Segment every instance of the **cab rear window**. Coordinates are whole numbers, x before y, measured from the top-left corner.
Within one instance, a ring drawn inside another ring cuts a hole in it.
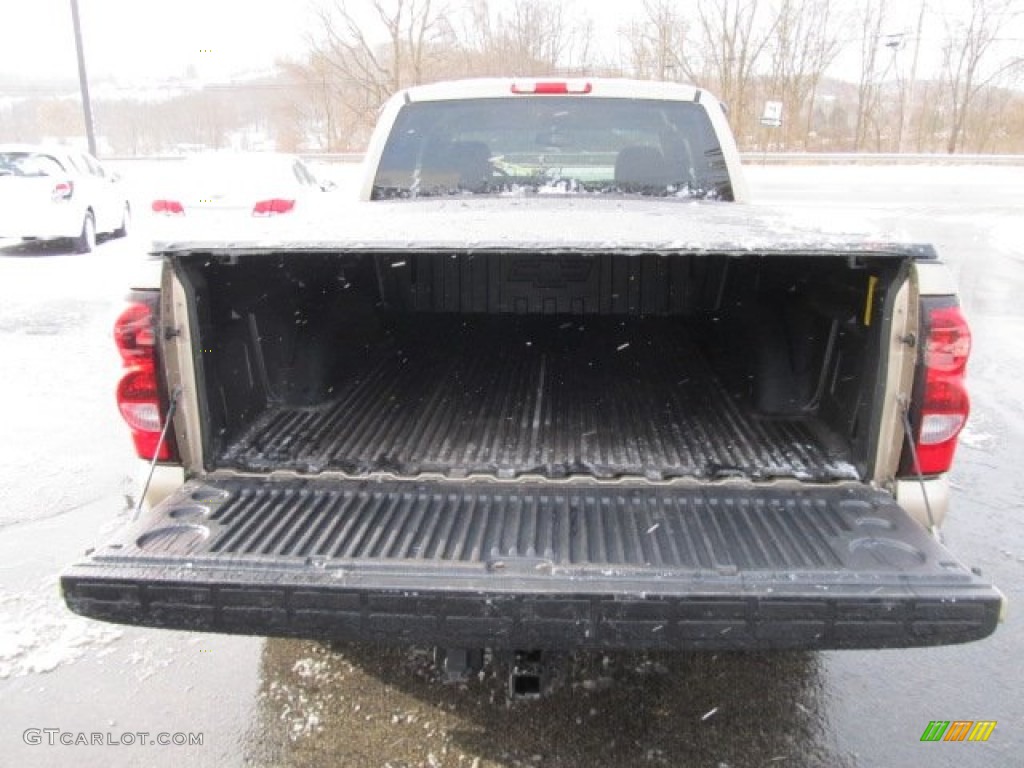
[[[733,199],[720,145],[704,109],[698,104],[678,101],[546,96],[509,99],[472,99],[411,103],[402,107],[382,155],[373,190],[373,199],[472,194],[532,193],[541,194],[633,194]]]

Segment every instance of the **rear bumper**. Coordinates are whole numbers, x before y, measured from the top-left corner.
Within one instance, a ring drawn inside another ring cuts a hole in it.
[[[939,527],[943,526],[950,504],[950,490],[947,475],[942,475],[925,479],[923,483],[919,480],[899,480],[895,482],[895,493],[897,501],[922,527],[929,528],[933,525]]]
[[[8,221],[0,236],[44,239],[77,237],[81,233],[85,210],[66,202],[48,202],[36,205],[21,204],[16,208],[17,214]]]
[[[127,569],[112,569],[103,574],[71,570],[61,579],[67,603],[76,613],[105,621],[163,628],[287,637],[312,637],[468,647],[519,648],[622,648],[727,650],[893,648],[969,642],[991,635],[999,616],[999,600],[981,588],[953,599],[942,589],[920,592],[880,590],[866,585],[829,594],[820,589],[799,589],[780,581],[709,588],[707,584],[676,585],[694,588],[689,594],[649,595],[638,589],[634,592],[572,593],[569,584],[555,594],[520,591],[475,591],[447,584],[441,589],[420,585],[388,588],[386,579],[376,579],[373,588],[329,573],[313,577],[280,571],[244,575],[234,572],[199,574],[170,570],[141,577]]]
[[[63,573],[62,586],[68,607],[85,616],[122,623],[217,632],[498,648],[824,649],[926,646],[979,640],[995,630],[1003,600],[998,590],[957,562],[887,497],[866,489],[822,488],[813,493],[772,490],[560,489],[510,485],[424,487],[418,484],[341,483],[328,490],[323,483],[233,481],[188,487],[151,512],[138,527]]]
[[[171,464],[159,464],[154,467],[151,466],[151,462],[139,459],[136,464],[135,479],[139,488],[146,487],[146,494],[143,501],[145,509],[150,509],[154,507],[181,487],[185,482],[184,466]]]

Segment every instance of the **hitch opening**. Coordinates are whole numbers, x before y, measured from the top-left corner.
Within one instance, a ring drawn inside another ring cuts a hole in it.
[[[507,696],[510,701],[538,699],[552,692],[557,686],[563,671],[564,659],[560,654],[554,657],[539,650],[521,651],[512,652],[508,682]]]

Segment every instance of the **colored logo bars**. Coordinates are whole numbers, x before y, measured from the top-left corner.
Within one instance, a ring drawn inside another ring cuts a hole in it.
[[[996,726],[997,721],[930,721],[921,737],[920,741],[987,741]]]

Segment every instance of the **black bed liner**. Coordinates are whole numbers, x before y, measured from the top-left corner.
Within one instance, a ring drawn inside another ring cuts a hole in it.
[[[782,477],[821,481],[858,478],[857,470],[847,459],[849,449],[812,418],[759,418],[746,397],[720,380],[683,324],[652,320],[641,323],[609,323],[605,318],[568,319],[556,326],[546,319],[521,319],[516,323],[477,319],[472,323],[452,322],[442,330],[431,324],[427,340],[408,335],[402,345],[335,388],[331,401],[315,406],[272,405],[216,459],[216,465],[248,471],[289,470],[312,473],[334,469],[354,474],[388,470],[408,477],[431,471],[455,478],[480,472],[504,479],[529,474],[560,478],[579,473],[601,478],[625,476],[648,478],[741,476],[760,479]]]
[[[634,647],[718,649],[899,647],[964,642],[988,636],[997,622],[1002,597],[987,581],[958,562],[886,495],[857,484],[779,488],[746,483],[715,486],[589,485],[212,478],[190,483],[121,535],[62,575],[66,603],[79,614],[128,624],[265,635],[349,638],[468,647]]]

